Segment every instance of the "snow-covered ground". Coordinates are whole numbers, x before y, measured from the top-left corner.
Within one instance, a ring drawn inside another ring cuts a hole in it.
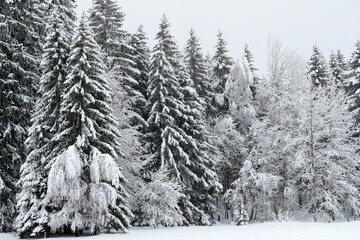
[[[164,228],[132,228],[128,234],[101,234],[96,236],[76,237],[56,237],[56,240],[62,239],[69,240],[77,240],[81,239],[86,240],[223,240],[221,239],[234,240],[240,239],[243,240],[360,240],[360,221],[354,222],[328,223],[307,223],[299,222],[277,223],[252,224],[247,226],[217,225],[209,227],[186,227]],[[13,240],[17,239],[13,234],[0,234],[0,240]]]

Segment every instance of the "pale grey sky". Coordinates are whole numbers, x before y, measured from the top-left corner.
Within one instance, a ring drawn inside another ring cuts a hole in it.
[[[236,59],[242,54],[244,42],[247,42],[255,58],[255,64],[264,74],[266,70],[266,62],[267,42],[269,37],[281,39],[288,47],[297,49],[307,61],[311,53],[313,44],[317,43],[327,59],[331,50],[340,48],[346,57],[350,57],[350,52],[353,51],[356,40],[360,38],[360,0],[117,0],[126,16],[124,24],[124,29],[133,33],[139,25],[143,24],[149,39],[149,47],[153,46],[155,37],[162,14],[165,13],[172,25],[171,32],[175,37],[182,50],[188,37],[189,28],[193,27],[200,38],[204,53],[208,52],[213,53],[218,30],[222,31],[227,41],[231,56]],[[77,0],[78,12],[86,11],[92,4],[92,0]]]

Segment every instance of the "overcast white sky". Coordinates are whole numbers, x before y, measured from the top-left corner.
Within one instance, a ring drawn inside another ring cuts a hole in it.
[[[247,42],[255,57],[255,65],[264,73],[266,69],[266,62],[267,42],[269,37],[281,39],[287,46],[297,49],[307,61],[311,53],[315,41],[328,59],[331,50],[340,48],[346,57],[350,56],[350,52],[353,51],[356,40],[360,38],[360,0],[117,0],[126,16],[124,24],[124,29],[133,33],[139,25],[143,24],[148,35],[149,45],[153,46],[155,34],[158,30],[158,26],[163,13],[165,13],[172,25],[171,32],[175,37],[182,50],[188,37],[189,28],[193,27],[200,38],[204,53],[208,52],[213,53],[218,30],[222,31],[227,41],[231,56],[236,59],[242,54],[244,42]],[[92,0],[77,0],[79,13],[89,8],[92,4]]]

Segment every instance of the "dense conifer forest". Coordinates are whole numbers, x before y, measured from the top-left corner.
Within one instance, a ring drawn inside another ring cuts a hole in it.
[[[260,75],[251,48],[251,42],[245,45],[242,56],[230,56],[225,35],[219,30],[213,54],[205,55],[195,29],[190,29],[185,47],[178,45],[166,15],[159,16],[159,24],[154,46],[150,49],[147,36],[142,25],[133,34],[122,27],[126,16],[115,0],[94,0],[91,9],[80,17],[75,14],[76,0],[0,0],[0,232],[14,232],[21,237],[46,237],[56,234],[73,234],[79,237],[85,230],[95,234],[112,230],[126,232],[132,226],[168,226],[211,225],[217,221],[228,220],[240,225],[268,221],[301,220],[329,222],[340,220],[352,221],[358,219],[360,212],[360,168],[359,147],[360,125],[360,41],[354,43],[352,56],[347,60],[340,50],[334,50],[329,57],[322,54],[321,47],[315,44],[310,59],[305,59],[296,51],[288,48],[279,40],[269,41],[266,74]]]

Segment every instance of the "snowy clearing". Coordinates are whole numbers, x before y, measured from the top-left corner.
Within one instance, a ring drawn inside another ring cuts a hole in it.
[[[209,227],[201,227],[197,226],[189,227],[159,228],[131,228],[129,234],[103,234],[95,236],[90,236],[82,237],[87,240],[148,240],[199,240],[204,239],[208,240],[231,239],[254,240],[360,240],[360,221],[354,222],[328,223],[310,223],[298,222],[276,223],[253,224],[244,226],[222,225],[217,225]],[[17,239],[13,234],[0,234],[0,240],[12,240]],[[78,237],[58,237],[55,239],[77,240],[82,239]]]

